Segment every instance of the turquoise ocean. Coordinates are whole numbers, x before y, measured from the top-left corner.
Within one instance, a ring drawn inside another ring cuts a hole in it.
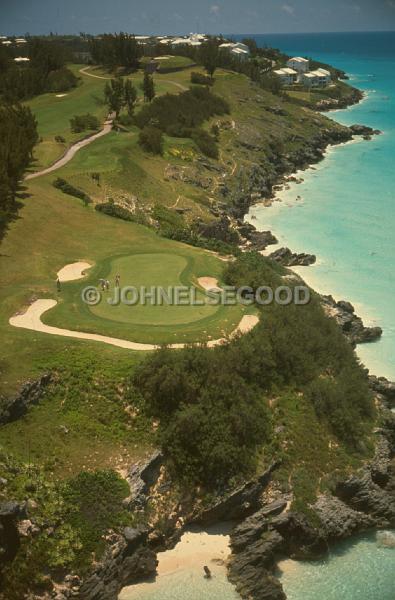
[[[382,130],[384,134],[369,142],[341,146],[329,152],[325,160],[313,170],[303,173],[304,183],[293,187],[284,194],[282,203],[276,203],[272,208],[254,207],[251,211],[257,218],[252,222],[263,229],[271,229],[283,245],[289,246],[294,251],[304,251],[316,254],[319,260],[317,266],[306,268],[306,280],[317,289],[351,301],[368,323],[381,325],[385,333],[380,342],[358,348],[359,355],[373,373],[395,379],[395,307],[395,243],[395,33],[263,35],[254,36],[259,44],[273,46],[293,55],[311,56],[342,68],[350,74],[351,82],[367,92],[366,99],[359,105],[346,111],[332,112],[331,117],[345,124],[362,123]],[[395,548],[384,547],[377,542],[375,532],[348,540],[335,546],[327,559],[316,562],[285,562],[279,574],[289,600],[395,600]],[[130,595],[130,600],[235,600],[239,597],[227,579],[224,568],[208,581],[203,578],[200,564],[194,568],[171,574]],[[302,201],[295,202],[296,195],[302,195]]]
[[[310,56],[341,68],[350,75],[350,83],[366,92],[366,97],[360,104],[345,110],[329,112],[328,116],[344,124],[362,123],[383,131],[383,135],[375,137],[372,141],[345,145],[330,150],[323,162],[302,174],[304,182],[281,194],[282,202],[275,202],[271,208],[253,207],[249,215],[257,217],[253,222],[259,228],[272,230],[282,244],[290,247],[293,251],[314,253],[317,257],[317,265],[298,272],[318,291],[331,294],[337,299],[347,299],[353,303],[361,317],[370,325],[379,325],[384,331],[380,342],[358,346],[358,354],[372,373],[395,379],[395,149],[395,32],[382,33],[316,34],[254,36],[259,44],[274,46],[292,55]],[[294,201],[299,194],[302,201]]]

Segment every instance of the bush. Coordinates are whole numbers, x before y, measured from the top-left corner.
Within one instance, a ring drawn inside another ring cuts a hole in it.
[[[127,221],[135,222],[142,224],[147,224],[147,221],[145,217],[144,213],[140,212],[136,213],[132,213],[126,209],[121,206],[117,205],[111,200],[108,202],[95,205],[95,210],[104,214]]]
[[[75,187],[70,184],[65,180],[61,178],[57,178],[53,183],[54,187],[61,190],[63,193],[79,198],[83,200],[85,205],[91,203],[91,198],[83,191]]]
[[[192,72],[191,75],[190,80],[191,78],[191,83],[195,84],[206,85],[212,86],[214,82],[214,79],[208,76],[198,72]]]
[[[60,135],[56,135],[55,137],[55,141],[58,143],[62,143],[62,144],[66,143],[66,141],[64,137]]]
[[[193,130],[197,128],[206,120],[215,115],[221,115],[229,113],[229,106],[225,100],[204,87],[195,87],[178,95],[170,94],[166,94],[156,98],[149,104],[143,106],[140,112],[136,115],[135,120],[138,127],[143,128],[152,123],[154,119],[161,130],[170,135],[178,137],[190,137]]]
[[[89,113],[83,115],[77,115],[73,117],[70,121],[71,131],[74,133],[79,133],[86,130],[96,130],[100,128],[100,123],[99,119],[95,116]]]
[[[211,136],[207,131],[200,129],[196,129],[192,132],[191,137],[202,153],[209,157],[217,160],[219,155],[215,137]]]
[[[154,154],[163,155],[163,136],[162,131],[158,128],[151,125],[147,125],[140,131],[139,136],[139,143],[141,147],[145,150]]]
[[[50,92],[64,92],[76,87],[78,83],[78,79],[68,68],[64,67],[63,68],[53,71],[48,75],[47,82],[47,90]]]
[[[82,472],[65,484],[63,491],[63,498],[66,505],[66,522],[77,532],[82,543],[82,550],[78,557],[78,568],[84,563],[84,559],[89,564],[91,557],[91,553],[96,551],[103,544],[102,537],[110,528],[114,528],[127,522],[128,514],[122,507],[122,500],[128,496],[129,489],[127,484],[115,471]]]

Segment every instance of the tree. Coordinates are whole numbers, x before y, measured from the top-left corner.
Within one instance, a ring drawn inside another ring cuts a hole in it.
[[[151,102],[155,96],[156,95],[155,90],[155,88],[153,78],[149,73],[145,72],[142,87],[143,92],[145,101]]]
[[[204,67],[209,76],[212,78],[216,69],[218,65],[219,59],[219,52],[217,42],[214,40],[209,40],[202,45],[199,52],[199,59],[201,63]]]
[[[128,113],[130,116],[133,114],[137,97],[137,91],[135,87],[133,86],[132,82],[129,78],[125,83],[124,90],[125,98],[125,102],[127,107]]]
[[[122,109],[126,104],[125,92],[125,88],[123,79],[119,77],[115,79],[111,79],[110,83],[106,83],[104,90],[105,100],[111,112],[115,112],[117,119]]]
[[[150,125],[145,127],[140,131],[139,138],[139,144],[146,150],[154,154],[163,154],[163,135],[161,130],[156,127]]]

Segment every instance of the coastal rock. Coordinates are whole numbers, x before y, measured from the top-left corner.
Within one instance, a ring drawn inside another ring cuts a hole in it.
[[[353,307],[350,302],[342,301],[336,302],[332,296],[320,295],[321,303],[327,315],[334,318],[344,334],[353,345],[360,343],[364,343],[374,341],[380,338],[383,330],[379,327],[365,327],[361,318],[356,315]]]
[[[130,468],[128,475],[126,479],[129,485],[131,494],[124,502],[129,510],[143,510],[145,507],[148,500],[148,496],[150,489],[157,481],[159,477],[161,467],[163,463],[163,456],[160,451],[155,451],[148,459],[137,463]]]
[[[292,253],[290,249],[282,247],[275,251],[270,254],[269,257],[270,259],[275,261],[284,266],[308,266],[316,262],[316,256],[314,255],[303,253],[298,254]]]
[[[148,531],[143,529],[133,535],[130,542],[124,537],[119,536],[118,540],[107,549],[102,560],[91,575],[84,581],[79,589],[73,596],[79,600],[116,600],[122,587],[136,583],[155,574],[158,562],[154,551],[148,547],[147,542]]]
[[[330,542],[346,538],[362,529],[366,529],[374,525],[374,519],[368,515],[357,511],[349,507],[337,497],[328,494],[319,496],[313,508],[318,515],[322,524],[322,528],[325,538]]]
[[[382,133],[380,130],[376,130],[368,126],[363,125],[359,124],[355,124],[350,126],[350,129],[353,134],[353,135],[364,136],[380,135]]]
[[[270,466],[259,478],[252,480],[241,486],[221,496],[210,506],[202,510],[192,518],[192,522],[206,525],[223,521],[228,521],[240,519],[251,514],[259,508],[261,504],[261,494],[267,486],[271,478],[271,474],[280,464],[279,460]]]
[[[373,376],[369,376],[369,384],[372,390],[382,396],[385,401],[390,407],[395,406],[395,383],[389,381],[383,377],[378,377],[371,375]]]
[[[0,398],[0,425],[17,420],[26,414],[30,406],[37,404],[41,398],[52,377],[51,373],[46,373],[38,379],[33,381],[29,381],[24,384],[16,395],[8,399],[3,397]]]
[[[371,516],[375,519],[376,524],[386,526],[395,524],[395,496],[388,493],[373,481],[370,472],[368,470],[360,476],[353,475],[345,481],[338,484],[335,491],[335,495],[348,505],[352,507],[353,509]]]
[[[268,517],[275,516],[283,512],[287,505],[287,501],[281,498],[269,504],[268,504],[236,526],[232,532],[231,541],[232,548],[238,552],[259,538],[263,532],[268,529]]]
[[[233,226],[231,219],[224,215],[221,218],[209,223],[204,223],[202,222],[197,225],[198,233],[204,237],[211,239],[215,238],[226,243],[237,244],[241,241],[238,232]]]
[[[249,248],[255,250],[260,251],[265,250],[268,245],[272,245],[278,243],[277,238],[269,231],[256,231],[250,233],[248,237],[250,244]]]

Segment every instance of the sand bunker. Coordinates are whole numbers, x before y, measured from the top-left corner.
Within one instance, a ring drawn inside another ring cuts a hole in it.
[[[198,277],[198,282],[201,287],[207,291],[221,291],[221,289],[218,285],[218,281],[216,278],[210,277],[200,277],[199,279]]]
[[[138,351],[151,351],[160,347],[157,345],[140,343],[112,337],[70,330],[47,325],[41,321],[41,316],[56,305],[57,301],[53,299],[38,299],[32,303],[24,313],[18,314],[10,318],[9,322],[12,326],[31,330],[49,334],[100,342],[126,349]],[[259,321],[258,317],[254,315],[244,315],[238,326],[233,332],[230,337],[234,336],[240,333],[244,334],[251,330]],[[214,347],[225,342],[225,338],[207,341],[207,347]],[[169,345],[170,348],[177,349],[183,348],[186,344],[180,343]]]
[[[66,94],[56,94],[57,99],[58,98],[62,98],[68,95]]]
[[[92,266],[90,263],[79,261],[65,266],[58,271],[57,275],[61,283],[62,282],[73,281],[80,279],[85,276],[85,271]]]

